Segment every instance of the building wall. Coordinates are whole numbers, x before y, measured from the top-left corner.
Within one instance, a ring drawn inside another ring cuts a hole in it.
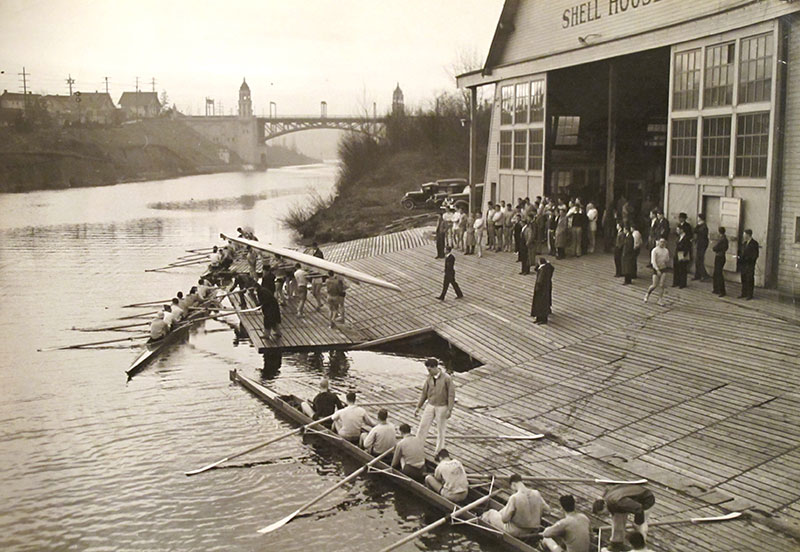
[[[776,230],[779,236],[778,253],[778,268],[777,272],[778,288],[781,292],[796,298],[800,296],[800,227],[800,164],[800,68],[797,64],[800,59],[800,17],[793,16],[786,21],[788,40],[786,58],[787,58],[785,120],[782,128],[784,135],[781,188],[779,192],[779,225]]]

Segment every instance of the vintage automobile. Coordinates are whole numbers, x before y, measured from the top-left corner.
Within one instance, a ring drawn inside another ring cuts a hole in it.
[[[420,190],[416,191],[407,192],[401,200],[402,206],[409,210],[421,207],[440,207],[445,199],[451,194],[456,193],[461,194],[467,184],[466,179],[460,178],[451,178],[449,179],[442,179],[426,183],[421,185]]]

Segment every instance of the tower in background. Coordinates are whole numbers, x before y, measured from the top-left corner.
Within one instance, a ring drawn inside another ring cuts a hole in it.
[[[251,91],[244,78],[243,79],[243,84],[240,86],[238,108],[239,117],[244,118],[248,118],[253,116],[252,102],[251,97]]]
[[[393,93],[392,104],[392,115],[404,115],[404,98],[402,90],[400,88],[398,83]]]

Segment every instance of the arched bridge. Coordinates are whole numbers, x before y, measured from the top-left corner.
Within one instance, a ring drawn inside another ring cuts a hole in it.
[[[288,117],[280,117],[258,118],[259,140],[262,143],[283,135],[306,130],[319,129],[330,129],[359,132],[376,137],[384,136],[386,119],[382,118],[346,117],[335,117],[292,116]]]

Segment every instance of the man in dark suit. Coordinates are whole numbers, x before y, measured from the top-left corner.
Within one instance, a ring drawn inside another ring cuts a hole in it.
[[[531,315],[535,320],[535,324],[547,324],[552,304],[552,279],[554,268],[552,264],[548,263],[546,258],[541,257],[539,264],[535,269],[537,275],[532,302]]]
[[[718,231],[720,235],[718,240],[714,245],[712,249],[715,254],[715,259],[713,277],[713,293],[722,297],[726,296],[726,289],[723,271],[726,260],[726,253],[729,247],[728,240],[726,236],[726,229],[723,227],[719,227]]]
[[[455,261],[455,257],[452,252],[452,247],[446,247],[445,265],[443,286],[441,294],[438,298],[439,300],[443,301],[450,285],[452,285],[456,293],[457,299],[463,298],[463,294],[455,279],[455,272],[454,267]]]
[[[694,230],[694,239],[696,247],[695,268],[695,272],[693,280],[701,280],[706,281],[709,277],[705,267],[705,256],[709,243],[709,230],[705,222],[705,215],[701,213],[697,218],[697,223]]]
[[[752,238],[752,230],[746,229],[744,232],[744,237],[739,258],[739,266],[741,273],[741,277],[742,285],[740,298],[744,298],[748,300],[753,299],[755,266],[759,253],[759,243]]]

